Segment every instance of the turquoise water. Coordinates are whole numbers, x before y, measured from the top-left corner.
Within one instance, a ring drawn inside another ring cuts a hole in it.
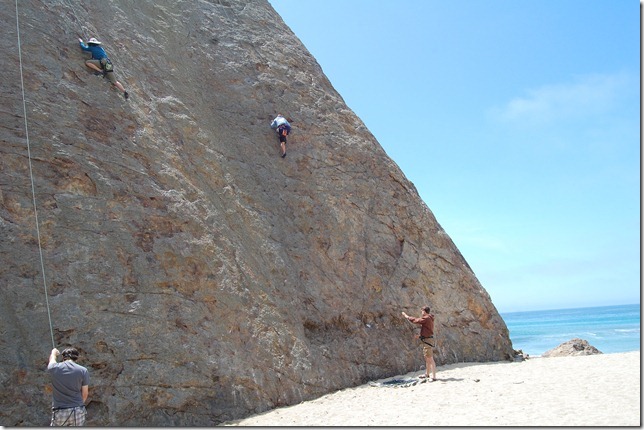
[[[537,356],[573,338],[580,338],[586,340],[603,353],[627,352],[640,350],[640,304],[626,305],[585,308],[521,312],[500,313],[510,332],[513,348],[533,356]]]

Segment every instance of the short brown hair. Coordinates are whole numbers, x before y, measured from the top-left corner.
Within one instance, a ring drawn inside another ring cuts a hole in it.
[[[426,306],[422,308],[424,312],[425,311],[427,313],[431,312],[430,311],[430,307],[428,306]]]

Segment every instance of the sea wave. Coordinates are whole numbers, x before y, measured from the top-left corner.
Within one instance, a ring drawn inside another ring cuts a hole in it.
[[[546,351],[574,338],[580,338],[586,340],[593,346],[605,353],[640,351],[640,318],[639,305],[625,305],[623,306],[601,307],[590,309],[576,309],[543,311],[537,312],[532,311],[523,313],[519,312],[504,315],[504,319],[509,330],[514,349],[520,349],[532,356],[538,356]]]
[[[631,333],[640,333],[640,328],[633,328],[631,329],[617,329],[613,330],[616,332]]]

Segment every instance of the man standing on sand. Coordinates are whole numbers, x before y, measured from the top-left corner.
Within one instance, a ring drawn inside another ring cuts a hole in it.
[[[66,348],[61,354],[58,349],[54,348],[51,352],[47,372],[50,374],[53,388],[53,398],[51,426],[84,426],[86,419],[86,412],[85,403],[88,397],[89,374],[86,368],[75,363],[79,356],[79,351],[75,348]],[[58,355],[62,355],[63,361],[58,364],[57,360]]]
[[[421,326],[419,338],[423,346],[423,352],[426,363],[426,374],[419,377],[421,378],[428,378],[428,381],[436,381],[436,367],[433,355],[433,349],[435,344],[433,340],[434,334],[434,315],[430,313],[430,306],[426,306],[421,309],[421,317],[417,318],[409,316],[403,310],[402,314],[406,319],[413,323]],[[434,376],[430,378],[430,373]]]

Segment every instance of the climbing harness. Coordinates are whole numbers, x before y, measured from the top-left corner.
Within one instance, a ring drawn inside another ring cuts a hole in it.
[[[112,72],[113,70],[113,65],[111,61],[109,59],[105,58],[106,59],[101,60],[101,64],[105,72]]]
[[[111,61],[106,57],[105,57],[100,60],[100,62],[101,66],[105,73],[113,72],[113,65]]]
[[[425,341],[425,339],[433,339],[434,336],[433,335],[431,336],[426,336],[428,337],[420,336],[419,337],[420,341],[428,345],[433,348],[435,347],[435,346]]]
[[[25,134],[27,146],[29,173],[30,177],[36,229],[42,275],[45,295],[45,299],[49,323],[52,345],[55,349],[55,344],[48,295],[47,283],[46,279],[44,261],[40,233],[37,208],[31,156],[27,116],[25,92],[24,87],[23,68],[21,50],[21,44],[18,8],[18,0],[15,1],[16,15],[16,21],[20,74],[24,119]]]

